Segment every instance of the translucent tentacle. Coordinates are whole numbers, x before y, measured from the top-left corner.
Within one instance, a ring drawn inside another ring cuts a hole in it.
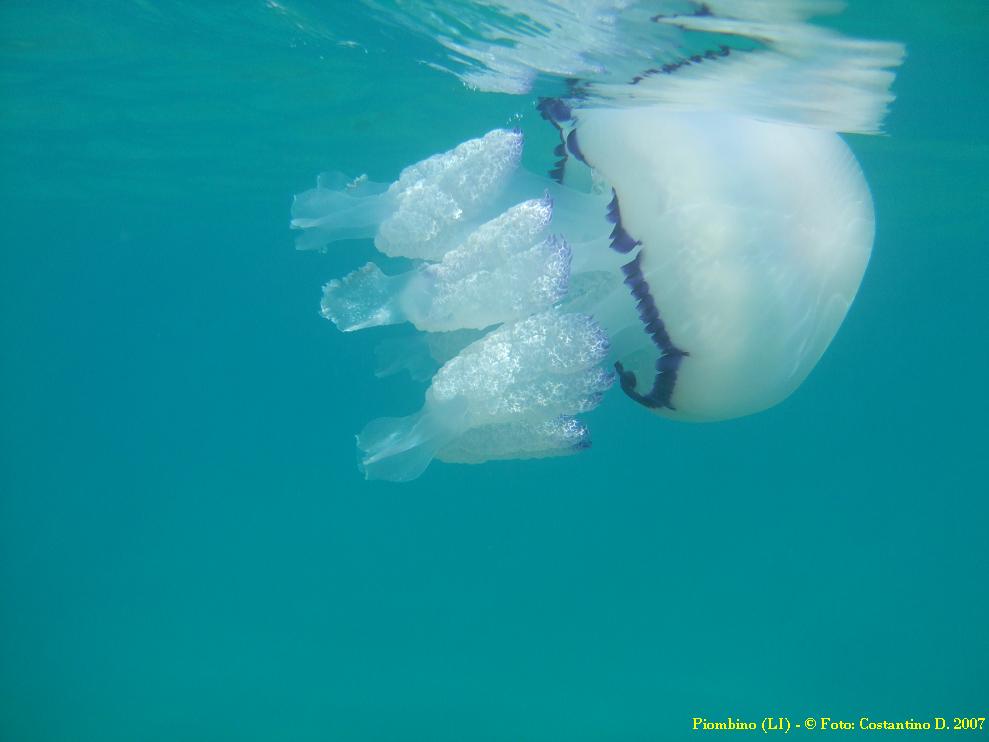
[[[321,306],[321,315],[332,321],[341,330],[347,332],[369,327],[399,323],[406,319],[395,297],[407,283],[407,276],[403,275],[392,277],[387,276],[373,263],[369,263],[341,279],[334,279],[324,285]]]
[[[419,329],[433,332],[485,328],[503,322],[516,320],[551,307],[566,295],[569,282],[571,250],[565,241],[552,237],[532,243],[547,231],[552,214],[552,203],[547,197],[518,204],[471,233],[461,245],[448,252],[439,263],[421,265],[407,273],[392,277],[387,276],[371,263],[341,279],[330,281],[324,288],[321,313],[344,331],[408,321]]]
[[[429,381],[441,365],[455,356],[467,346],[484,335],[484,332],[476,330],[456,330],[458,331],[427,333],[416,333],[410,337],[389,339],[382,342],[375,349],[376,366],[375,375],[379,378],[387,377],[405,370],[415,381]]]
[[[291,211],[291,229],[302,230],[296,239],[296,248],[302,250],[322,250],[330,243],[347,239],[371,238],[375,235],[379,224],[394,208],[394,199],[387,191],[388,185],[369,182],[365,176],[351,180],[339,173],[324,173],[317,178],[317,187],[295,196]]]
[[[368,477],[404,481],[419,475],[433,457],[474,463],[494,458],[557,455],[588,446],[587,432],[571,416],[594,408],[613,381],[613,376],[598,365],[608,353],[608,340],[595,321],[587,315],[551,310],[502,327],[468,346],[435,374],[421,412],[406,418],[376,420],[357,439],[364,456],[362,464]]]
[[[402,418],[381,418],[371,421],[357,437],[358,448],[364,453],[361,465],[367,479],[382,479],[392,481],[408,481],[416,478],[423,472],[439,450],[456,438],[463,429],[463,419],[466,406],[464,400],[452,400],[445,403],[428,404],[416,414]]]
[[[435,155],[403,170],[398,180],[388,186],[371,182],[364,176],[351,181],[337,173],[325,174],[318,179],[316,188],[296,196],[292,208],[291,228],[303,230],[296,243],[300,249],[321,249],[330,243],[345,239],[374,237],[377,248],[386,255],[437,260],[460,242],[480,223],[497,212],[498,199],[520,161],[524,138],[520,131],[497,129],[480,138],[470,140],[445,153]]]

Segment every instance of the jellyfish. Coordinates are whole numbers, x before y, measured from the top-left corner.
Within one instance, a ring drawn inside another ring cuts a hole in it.
[[[792,86],[836,77],[793,60],[769,43],[769,50],[740,51],[725,47],[642,71],[623,85],[593,80],[563,96],[539,98],[536,105],[541,120],[558,132],[557,165],[544,177],[521,166],[525,135],[518,129],[496,129],[404,169],[392,184],[321,175],[315,188],[297,196],[291,213],[299,249],[321,249],[354,236],[372,239],[380,254],[406,260],[409,269],[388,274],[373,262],[324,285],[320,313],[344,332],[407,322],[422,338],[443,338],[433,374],[418,413],[371,421],[357,438],[366,477],[402,481],[416,478],[434,459],[454,463],[569,455],[590,446],[590,433],[579,416],[597,407],[612,387],[641,409],[672,420],[712,422],[758,413],[783,401],[798,388],[823,355],[850,309],[869,261],[875,228],[872,198],[860,166],[839,132],[877,130],[897,49],[865,45],[839,58],[859,73],[829,87],[834,105],[808,106]],[[822,46],[821,37],[800,26],[790,32],[759,20],[723,17],[707,10],[652,22],[708,33],[752,34],[781,46],[794,35]],[[740,103],[739,88],[752,98]]]

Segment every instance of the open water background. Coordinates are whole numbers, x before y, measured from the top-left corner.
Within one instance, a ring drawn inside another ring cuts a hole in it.
[[[873,189],[879,226],[873,259],[853,310],[818,368],[791,400],[766,413],[729,423],[695,426],[658,421],[614,391],[589,419],[596,445],[581,457],[467,467],[433,465],[421,479],[402,487],[361,480],[352,438],[369,418],[414,411],[422,387],[373,377],[373,347],[385,333],[342,335],[317,315],[320,284],[361,264],[373,249],[355,241],[323,255],[295,253],[287,226],[290,198],[329,168],[391,181],[403,166],[496,127],[518,123],[528,132],[527,165],[545,167],[553,141],[526,98],[476,93],[418,60],[436,58],[433,45],[381,24],[353,3],[3,2],[0,6],[0,739],[18,742],[172,740],[616,741],[686,739],[691,718],[917,718],[986,715],[989,692],[989,501],[987,497],[989,118],[989,5],[978,0],[856,1],[830,24],[852,34],[904,41],[908,51],[884,137],[849,137]]]

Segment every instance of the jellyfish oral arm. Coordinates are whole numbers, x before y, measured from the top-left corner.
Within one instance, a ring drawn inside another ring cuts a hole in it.
[[[395,207],[394,196],[388,193],[388,185],[369,182],[365,176],[351,180],[339,173],[325,173],[318,177],[316,187],[295,196],[292,206],[290,228],[300,231],[296,241],[296,248],[302,250],[321,250],[331,243],[348,239],[361,239],[374,237],[381,222]]]

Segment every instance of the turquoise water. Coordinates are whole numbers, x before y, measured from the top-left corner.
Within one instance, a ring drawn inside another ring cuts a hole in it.
[[[351,3],[206,5],[146,2],[104,4],[3,2],[0,17],[0,740],[672,740],[688,738],[691,718],[985,716],[989,699],[989,622],[985,421],[989,407],[985,288],[989,282],[989,111],[985,91],[989,13],[984,2],[857,2],[829,24],[853,34],[904,41],[908,51],[884,137],[848,137],[872,186],[879,225],[873,258],[855,306],[819,367],[793,398],[765,413],[729,423],[695,426],[656,420],[615,392],[589,417],[595,446],[580,457],[466,467],[437,464],[407,486],[362,481],[352,436],[369,418],[416,409],[422,387],[373,377],[373,348],[387,332],[343,336],[318,315],[319,285],[372,257],[370,244],[354,242],[321,255],[295,252],[287,225],[290,199],[327,168],[392,180],[402,166],[497,126],[520,124],[529,136],[528,165],[543,168],[553,140],[525,97],[475,93],[428,64],[441,54],[427,41],[376,21]]]

